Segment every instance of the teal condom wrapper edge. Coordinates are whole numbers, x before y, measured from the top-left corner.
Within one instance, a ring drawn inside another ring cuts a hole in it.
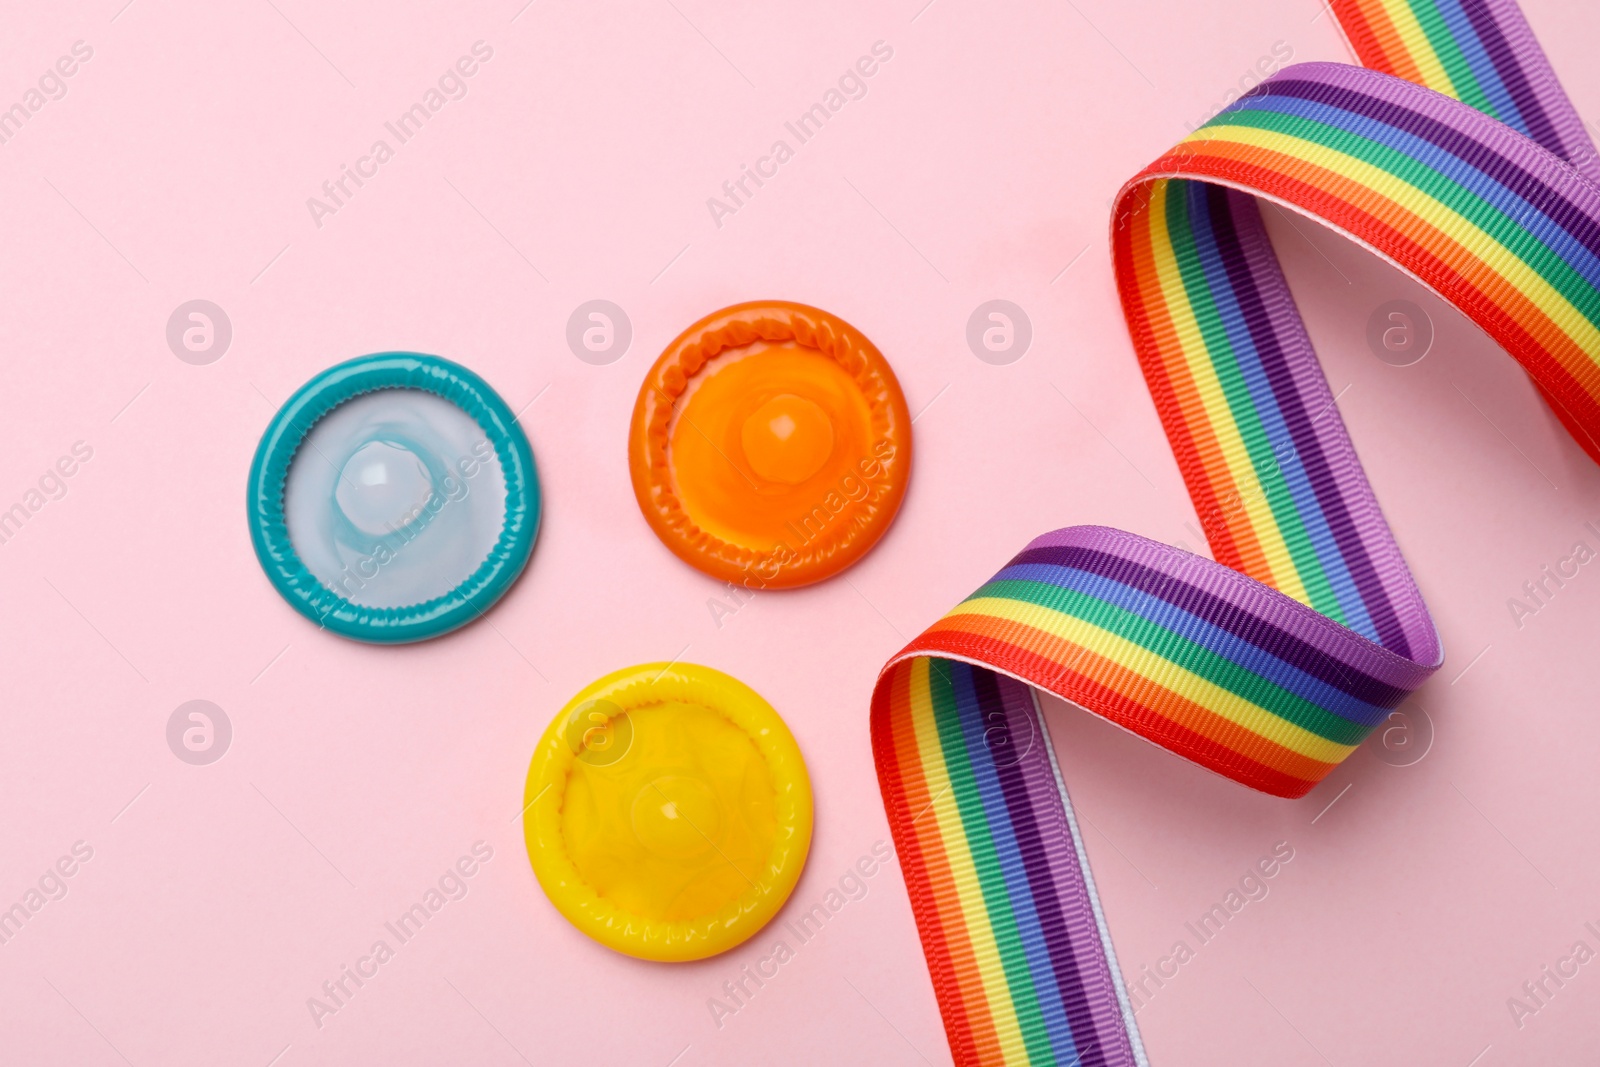
[[[420,641],[447,633],[481,616],[507,591],[526,566],[536,538],[541,514],[541,493],[530,443],[503,399],[478,375],[459,364],[428,354],[389,352],[360,357],[324,370],[296,391],[270,421],[258,446],[249,473],[247,506],[252,544],[263,569],[276,590],[302,615],[338,634],[361,641],[388,644]],[[505,484],[504,522],[499,537],[479,567],[447,594],[403,607],[385,608],[361,606],[338,594],[313,575],[293,546],[285,516],[284,494],[291,463],[306,437],[318,421],[340,405],[363,394],[390,389],[423,390],[453,403],[480,425],[496,454]]]

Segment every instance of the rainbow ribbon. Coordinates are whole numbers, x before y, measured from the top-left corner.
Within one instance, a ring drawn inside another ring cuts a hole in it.
[[[1600,459],[1600,161],[1514,0],[1334,0],[1332,6],[1364,68],[1319,62],[1278,71],[1124,185],[1113,212],[1112,243],[1119,294],[1144,373],[1216,561],[1108,528],[1072,527],[1043,536],[886,664],[873,695],[871,729],[880,785],[956,1064],[1144,1065],[1146,1061],[1036,695],[1042,688],[1221,774],[1279,797],[1302,797],[1442,664],[1441,642],[1357,460],[1262,223],[1260,202],[1311,217],[1372,249],[1453,303],[1523,365],[1582,449]]]

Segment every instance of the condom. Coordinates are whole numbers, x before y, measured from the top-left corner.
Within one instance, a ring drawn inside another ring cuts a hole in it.
[[[804,866],[812,832],[812,794],[805,764],[794,738],[773,708],[749,687],[726,674],[697,665],[652,663],[613,672],[583,689],[553,718],[534,751],[524,793],[524,831],[532,868],[550,901],[573,926],[596,941],[626,955],[654,961],[693,961],[731,949],[756,933],[777,913],[794,888]]]
[[[819,581],[847,568],[867,552],[888,529],[906,492],[911,460],[911,419],[895,375],[877,348],[853,326],[822,310],[789,302],[752,302],[725,308],[696,322],[670,343],[646,376],[635,405],[629,441],[630,470],[636,498],[653,531],[682,560],[710,575],[750,588],[793,587]]]
[[[339,634],[367,642],[402,643],[441,635],[479,617],[507,590],[528,563],[540,517],[539,487],[530,445],[507,405],[481,378],[463,366],[433,356],[396,352],[365,356],[327,369],[300,388],[273,417],[258,446],[249,476],[248,507],[252,540],[258,559],[275,588],[298,612]]]

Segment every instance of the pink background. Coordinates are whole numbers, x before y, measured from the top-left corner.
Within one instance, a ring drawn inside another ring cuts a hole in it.
[[[948,1053],[897,867],[892,864],[720,1029],[706,1002],[773,946],[775,927],[729,955],[688,966],[649,965],[601,950],[561,920],[533,881],[515,819],[533,740],[572,692],[618,665],[679,657],[732,672],[771,699],[801,740],[817,792],[817,837],[793,904],[809,908],[887,832],[870,760],[865,703],[878,665],[1036,533],[1100,522],[1193,547],[1195,519],[1132,357],[1111,281],[1105,223],[1117,185],[1209,114],[1280,41],[1300,60],[1346,58],[1334,27],[1312,0],[1145,2],[713,5],[703,0],[326,5],[105,0],[8,13],[0,39],[0,105],[10,105],[81,38],[94,55],[0,152],[0,327],[12,380],[0,393],[0,509],[20,501],[78,440],[94,454],[0,551],[0,638],[8,723],[0,757],[0,908],[18,900],[80,839],[94,855],[0,952],[0,1059],[45,1064],[948,1063]],[[1252,794],[1059,704],[1049,713],[1125,973],[1153,964],[1279,840],[1296,858],[1138,1013],[1152,1064],[1514,1064],[1590,1062],[1600,1054],[1600,963],[1590,963],[1519,1029],[1506,1002],[1600,925],[1600,728],[1592,712],[1600,564],[1589,564],[1519,629],[1506,601],[1600,525],[1600,475],[1564,435],[1513,363],[1416,285],[1309,222],[1268,222],[1373,483],[1437,618],[1450,659],[1417,697],[1437,736],[1422,762],[1398,768],[1363,750],[1298,804]],[[485,623],[415,648],[368,648],[318,631],[279,599],[255,563],[244,524],[244,473],[265,423],[292,389],[332,362],[391,347],[439,353],[481,371],[524,417],[546,487],[546,520],[529,571]],[[707,605],[718,589],[651,537],[628,488],[623,437],[643,370],[678,329],[717,306],[762,295],[812,302],[846,317],[879,343],[919,415],[912,491],[886,540],[846,576],[800,592],[761,595],[718,628]],[[495,850],[469,887],[318,1029],[305,1004],[478,840]],[[715,225],[705,204],[880,39],[894,58],[736,214]],[[478,39],[494,56],[338,213],[314,225],[305,201],[358,156]],[[1600,15],[1561,0],[1528,0],[1527,12],[1581,113],[1600,114]],[[1399,297],[1428,309],[1438,334],[1428,358],[1403,370],[1377,361],[1363,339],[1371,310]],[[1035,328],[1031,350],[1008,367],[980,363],[963,339],[968,314],[995,296],[1021,304]],[[593,367],[566,348],[567,316],[593,297],[625,307],[635,338],[618,362]],[[225,708],[235,736],[219,763],[190,767],[166,747],[167,717],[196,697]],[[194,297],[225,308],[235,337],[220,362],[189,366],[167,348],[167,316]]]

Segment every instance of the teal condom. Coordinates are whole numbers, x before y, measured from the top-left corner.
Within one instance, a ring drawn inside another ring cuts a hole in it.
[[[508,406],[486,382],[464,366],[430,355],[393,352],[360,357],[325,370],[303,385],[274,416],[262,437],[250,469],[247,504],[253,548],[271,583],[297,611],[335,633],[366,642],[403,643],[439,636],[478,618],[503,595],[526,566],[536,536],[542,506],[531,446]]]

